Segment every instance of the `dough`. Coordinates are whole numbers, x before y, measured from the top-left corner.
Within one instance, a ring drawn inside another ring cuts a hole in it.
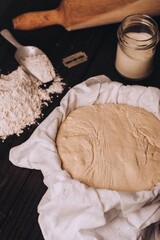
[[[76,109],[69,114],[64,122],[60,126],[58,131],[56,140],[57,148],[59,154],[62,162],[62,168],[68,171],[72,178],[76,179],[90,187],[100,188],[121,191],[134,191],[149,190],[160,181],[160,121],[152,114],[143,109],[128,105],[116,104],[102,104],[100,105],[96,105],[81,107]]]

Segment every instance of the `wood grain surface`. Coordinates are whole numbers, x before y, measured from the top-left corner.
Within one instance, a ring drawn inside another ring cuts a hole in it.
[[[52,10],[44,11],[36,12],[38,11],[24,13],[17,16],[13,19],[13,24],[15,29],[23,30],[27,30],[40,28],[48,26],[57,24],[61,25],[68,30],[73,30],[85,28],[89,27],[93,27],[108,24],[118,22],[128,15],[135,13],[149,14],[153,16],[160,14],[160,0],[153,1],[151,0],[145,0],[145,4],[143,0],[112,0],[114,1],[108,0],[75,0],[77,1],[71,0],[62,0],[58,8]]]

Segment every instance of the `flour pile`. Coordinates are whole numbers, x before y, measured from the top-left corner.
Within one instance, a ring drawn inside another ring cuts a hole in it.
[[[25,127],[34,124],[36,119],[40,118],[42,114],[42,107],[52,101],[52,93],[62,93],[65,84],[61,82],[61,78],[57,76],[55,78],[51,85],[48,88],[44,89],[41,88],[41,82],[35,78],[26,74],[19,66],[18,69],[7,75],[0,75],[0,134],[0,138],[4,140],[8,136],[14,134],[20,135]]]

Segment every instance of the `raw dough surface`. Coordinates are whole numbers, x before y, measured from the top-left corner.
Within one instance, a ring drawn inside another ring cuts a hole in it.
[[[95,105],[82,107],[76,109],[69,114],[64,122],[60,126],[56,139],[57,149],[62,162],[62,168],[68,171],[72,178],[77,179],[81,182],[91,187],[123,191],[134,191],[149,190],[160,181],[160,121],[152,114],[140,108],[119,104],[103,104],[99,105]]]

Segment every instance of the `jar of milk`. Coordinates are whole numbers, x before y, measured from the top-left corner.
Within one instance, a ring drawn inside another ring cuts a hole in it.
[[[125,18],[120,25],[117,31],[118,40],[116,58],[115,65],[118,72],[123,76],[127,78],[137,80],[144,79],[150,75],[153,69],[153,59],[156,47],[159,40],[159,32],[157,24],[154,19],[147,15],[139,14],[134,14]]]

